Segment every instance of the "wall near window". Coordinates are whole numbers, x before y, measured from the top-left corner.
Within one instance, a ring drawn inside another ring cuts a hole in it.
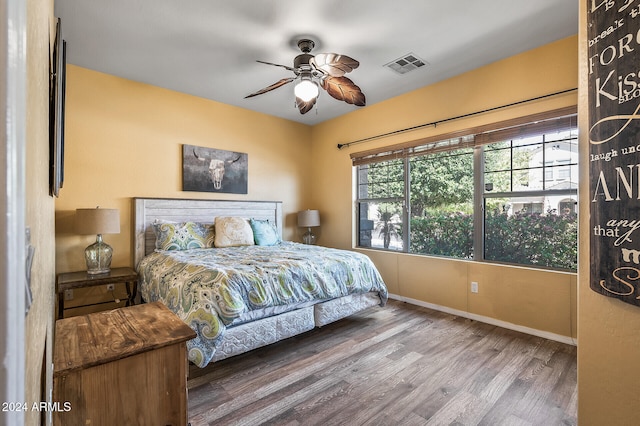
[[[460,75],[312,127],[312,207],[321,210],[322,222],[319,244],[342,248],[354,247],[353,169],[349,158],[350,153],[446,133],[521,116],[577,104],[577,91],[571,93],[446,123],[437,126],[384,138],[338,150],[336,144],[474,112],[577,87],[577,36],[567,38]],[[369,250],[362,250],[374,259],[389,286],[390,292],[404,298],[538,330],[569,339],[576,336],[576,274],[545,271],[533,269]],[[470,293],[470,281],[479,282],[479,294]]]

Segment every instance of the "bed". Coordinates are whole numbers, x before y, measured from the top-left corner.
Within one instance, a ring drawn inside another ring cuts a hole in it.
[[[196,332],[197,337],[188,343],[188,359],[200,367],[308,331],[374,306],[384,306],[387,299],[387,290],[380,275],[369,258],[360,253],[282,241],[282,204],[277,202],[134,198],[134,261],[139,274],[139,291],[144,302],[161,301]]]

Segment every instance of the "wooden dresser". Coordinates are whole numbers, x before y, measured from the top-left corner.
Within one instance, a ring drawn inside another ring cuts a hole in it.
[[[70,409],[53,412],[54,425],[90,425],[94,426],[131,425],[167,425],[178,426],[187,424],[187,376],[186,341],[195,337],[195,333],[161,303],[150,303],[58,320],[55,329],[54,362],[54,386],[53,401]]]

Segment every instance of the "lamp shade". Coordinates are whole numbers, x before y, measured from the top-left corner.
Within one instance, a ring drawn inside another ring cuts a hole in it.
[[[299,227],[315,227],[320,226],[320,218],[318,210],[305,210],[299,212],[297,221]]]
[[[76,233],[85,235],[96,234],[113,234],[120,233],[120,218],[118,209],[90,208],[92,209],[77,209],[76,212],[75,229]]]

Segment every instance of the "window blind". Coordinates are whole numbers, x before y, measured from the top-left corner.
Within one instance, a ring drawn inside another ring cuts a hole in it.
[[[403,143],[350,154],[354,166],[389,160],[466,148],[545,133],[569,129],[577,126],[577,105],[516,118],[460,131],[433,136]]]
[[[475,140],[476,145],[482,145],[522,138],[536,136],[548,133],[564,131],[577,127],[577,115],[571,115],[554,119],[550,119],[498,130],[486,132],[476,135]]]
[[[384,151],[373,151],[369,154],[365,153],[359,153],[359,155],[352,154],[352,161],[354,166],[395,159],[428,154],[466,148],[472,148],[474,145],[474,135],[466,135],[458,137],[451,137],[445,139],[441,136],[421,140],[420,144],[413,146],[397,146],[390,150]]]

